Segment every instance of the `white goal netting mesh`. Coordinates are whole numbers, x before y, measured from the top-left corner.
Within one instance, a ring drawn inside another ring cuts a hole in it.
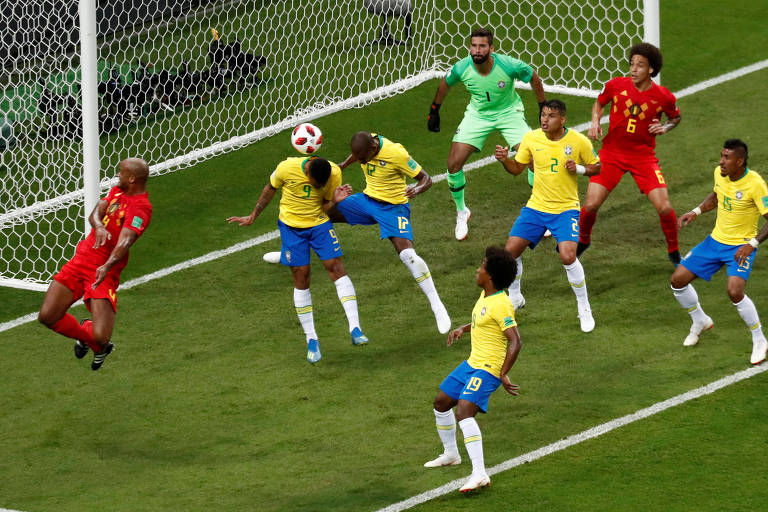
[[[151,162],[153,175],[177,170],[276,133],[299,122],[350,107],[361,106],[401,92],[436,77],[468,53],[468,33],[478,24],[494,29],[497,49],[532,63],[547,84],[589,93],[624,67],[626,48],[642,36],[642,1],[574,1],[423,2],[418,0],[373,0],[300,2],[295,0],[99,0],[97,9],[99,125],[102,190],[108,186],[120,159],[139,155]],[[78,1],[29,0],[0,6],[6,25],[0,52],[0,284],[37,288],[49,281],[83,235],[82,118],[81,104]]]

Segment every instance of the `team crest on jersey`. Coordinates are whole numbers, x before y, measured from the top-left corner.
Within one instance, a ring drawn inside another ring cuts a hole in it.
[[[569,145],[564,148],[565,155],[569,156],[572,155],[573,151],[573,150],[572,146]]]
[[[504,81],[499,81],[497,85],[499,89],[504,89],[506,86],[506,82]]]
[[[285,257],[287,262],[290,263],[291,261],[291,252],[289,251],[285,251]]]
[[[635,104],[633,104],[633,105],[629,107],[629,111],[632,116],[636,116],[641,113],[641,108],[639,105]]]
[[[386,162],[382,160],[379,160],[379,164],[381,167],[385,167],[386,166]]]
[[[735,195],[735,197],[737,200],[741,200],[743,197],[743,192],[741,191],[737,191]]]
[[[486,312],[486,307],[483,307],[480,312],[481,316],[484,316]]]
[[[120,205],[118,201],[114,200],[113,201],[109,206],[107,210],[106,215],[112,215],[118,209]]]

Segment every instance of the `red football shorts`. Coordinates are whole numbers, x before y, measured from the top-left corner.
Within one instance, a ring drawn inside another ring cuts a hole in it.
[[[76,254],[74,258],[65,264],[61,269],[54,277],[54,279],[70,289],[74,294],[76,300],[82,298],[90,312],[90,299],[105,299],[109,301],[112,307],[113,311],[117,312],[117,302],[116,291],[119,285],[119,272],[116,273],[110,272],[101,284],[94,290],[91,285],[95,280],[96,270],[100,264],[91,263],[81,258]]]
[[[601,163],[601,170],[599,175],[590,177],[590,182],[597,183],[612,191],[618,184],[625,172],[629,172],[632,176],[641,192],[646,195],[651,191],[657,188],[666,188],[667,186],[659,165],[658,160],[653,154],[647,155],[637,155],[616,153],[601,150],[599,154]]]

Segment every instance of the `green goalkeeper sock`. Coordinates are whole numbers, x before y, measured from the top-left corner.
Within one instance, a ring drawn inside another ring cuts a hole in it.
[[[466,209],[464,198],[464,190],[466,182],[463,169],[454,174],[448,172],[447,177],[448,186],[456,206],[458,212]]]

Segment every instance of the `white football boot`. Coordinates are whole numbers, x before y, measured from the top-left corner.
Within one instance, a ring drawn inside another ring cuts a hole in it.
[[[708,330],[713,328],[713,323],[712,319],[707,315],[705,321],[702,323],[693,323],[691,327],[688,335],[685,339],[683,343],[684,346],[693,346],[697,344],[702,333]]]
[[[491,482],[490,478],[487,474],[483,473],[478,475],[472,474],[465,484],[460,488],[460,492],[464,493],[480,488],[490,486]]]
[[[458,240],[463,240],[467,238],[468,232],[468,222],[471,216],[471,212],[468,208],[465,209],[457,212],[455,232],[455,238]]]
[[[521,293],[516,295],[510,295],[509,299],[513,306],[514,311],[524,308],[526,303],[524,296]]]
[[[433,307],[433,313],[435,317],[439,333],[444,334],[450,330],[451,326],[451,320],[449,315],[443,303],[438,300],[438,304]]]
[[[753,348],[750,360],[750,364],[757,365],[765,361],[766,357],[766,353],[768,350],[768,340],[765,339],[767,338],[763,338],[759,340],[753,340]]]
[[[453,465],[457,465],[461,463],[461,458],[459,454],[451,454],[443,453],[437,458],[427,462],[424,465],[424,467],[431,468],[436,467],[440,467]]]
[[[273,252],[268,252],[263,255],[263,260],[268,263],[275,264],[281,263],[280,262],[281,253],[280,251],[277,251]]]
[[[595,321],[592,314],[590,306],[588,302],[584,304],[578,302],[578,318],[579,316],[581,330],[584,332],[590,332],[594,330],[595,326]]]

